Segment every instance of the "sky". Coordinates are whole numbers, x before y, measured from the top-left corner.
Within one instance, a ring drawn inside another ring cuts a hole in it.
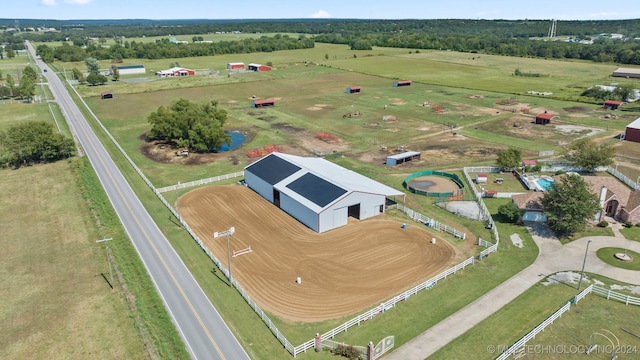
[[[453,0],[299,0],[240,0],[236,1],[206,0],[8,0],[0,0],[0,18],[10,19],[19,18],[67,20],[85,19],[261,19],[320,18],[393,19],[499,19],[518,20],[522,19],[597,20],[640,19],[640,6],[637,0],[617,0],[611,3],[591,0],[509,0],[477,0],[473,1]]]

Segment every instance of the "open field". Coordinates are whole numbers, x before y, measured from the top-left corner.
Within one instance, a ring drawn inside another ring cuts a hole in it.
[[[125,359],[145,359],[146,355],[134,325],[127,312],[125,303],[119,293],[111,291],[106,281],[109,277],[104,248],[94,243],[98,236],[89,214],[89,210],[77,187],[68,162],[62,161],[54,164],[27,167],[16,170],[2,170],[0,178],[0,192],[5,195],[0,197],[0,215],[3,220],[3,231],[0,241],[3,253],[0,269],[0,286],[4,294],[0,299],[0,321],[3,325],[0,340],[0,356],[4,359]]]
[[[356,60],[352,53],[346,52],[344,58],[326,62],[333,67],[305,65],[296,61],[272,61],[267,56],[283,56],[276,53],[264,55],[264,60],[286,65],[267,74],[244,74],[228,83],[187,82],[170,79],[165,83],[176,88],[157,92],[148,82],[122,94],[116,90],[116,101],[102,101],[90,96],[88,103],[135,161],[157,187],[240,170],[252,160],[245,156],[245,150],[273,143],[283,146],[288,152],[304,154],[337,152],[346,155],[333,160],[399,189],[405,176],[418,170],[458,168],[468,164],[492,164],[496,152],[508,146],[522,147],[526,157],[535,157],[538,150],[556,150],[557,155],[563,151],[565,143],[586,134],[589,129],[580,129],[577,133],[564,135],[561,128],[528,126],[521,115],[496,104],[497,100],[509,98],[514,94],[470,89],[476,81],[467,73],[453,71],[458,65],[442,68],[453,70],[434,73],[452,85],[470,84],[465,88],[425,84],[416,80],[433,64],[425,61],[425,67],[414,67],[414,72],[405,76],[379,77],[390,67],[359,60],[366,58],[360,51]],[[362,344],[389,334],[397,334],[396,345],[401,344],[479,296],[524,267],[535,258],[535,246],[524,232],[521,236],[526,242],[526,249],[515,249],[508,241],[500,243],[500,251],[489,259],[444,282],[439,290],[416,296],[409,302],[373,322],[340,337],[349,343]],[[216,100],[229,111],[229,129],[248,132],[251,141],[235,152],[197,159],[194,166],[178,162],[157,163],[140,152],[146,145],[139,137],[148,129],[145,116],[158,108],[182,97],[195,101]],[[241,334],[242,343],[252,350],[255,340],[274,348],[272,336],[264,328],[256,330],[247,324],[263,327],[238,296],[219,287],[221,273],[211,274],[211,263],[166,217],[166,211],[155,205],[156,219],[167,232],[180,253],[193,263],[195,275],[226,318],[233,318]],[[629,122],[621,119],[604,122],[598,106],[537,97],[518,95],[517,100],[528,108],[559,112],[561,124],[601,128],[601,136],[612,136]],[[478,234],[487,234],[481,223],[468,222],[432,208],[432,199],[409,196],[408,205],[453,225],[463,224]],[[295,344],[308,339],[319,329],[326,330],[340,323],[335,320],[292,327],[285,316],[274,320]],[[382,166],[384,157],[403,145],[422,152],[424,161],[392,169]],[[252,95],[276,98],[276,108],[254,109],[249,107]],[[329,47],[296,53],[294,59],[323,58]],[[314,138],[317,131],[327,131],[339,137],[339,143],[326,143]],[[394,88],[390,85],[395,77],[413,79],[415,84],[406,88]],[[523,228],[499,223],[498,227],[504,239]],[[282,348],[270,352],[253,348],[262,355],[256,358],[278,358],[272,354],[282,355]],[[344,89],[350,85],[363,85],[362,94],[346,95]],[[111,85],[96,88],[80,87],[82,93],[92,96]],[[424,101],[442,106],[445,111],[441,113],[422,105]],[[397,115],[396,123],[383,123],[382,115]],[[359,117],[343,118],[345,113],[361,112]],[[504,81],[529,81],[530,77],[513,79],[505,77]],[[503,82],[495,79],[493,88],[502,89]],[[338,70],[339,61],[348,61],[349,66]],[[417,323],[402,322],[404,317],[421,320]],[[524,122],[523,129],[512,126],[515,121]],[[319,358],[321,354],[304,354],[305,358]],[[234,60],[215,58],[221,65]],[[224,260],[225,251],[223,247],[216,254]],[[138,184],[138,192],[145,192],[143,184]],[[232,260],[249,258],[253,253]],[[448,125],[457,124],[454,132]],[[639,115],[619,112],[630,117]],[[216,301],[222,295],[227,301]],[[231,160],[234,156],[239,160],[236,164]],[[295,274],[289,284],[294,285]]]
[[[376,219],[354,221],[347,226],[321,234],[314,232],[246,187],[235,185],[198,188],[180,197],[181,216],[219,259],[226,259],[226,241],[212,239],[211,233],[234,226],[236,230],[231,242],[233,251],[250,248],[252,252],[232,259],[232,275],[264,310],[293,322],[315,322],[351,314],[375,305],[433,276],[465,258],[467,254],[457,254],[453,247],[436,234],[428,232],[425,228],[411,225],[402,230],[399,222]],[[301,285],[296,283],[297,276],[302,279]],[[431,238],[437,238],[436,244],[431,243]]]
[[[518,297],[496,313],[486,319],[433,355],[428,359],[449,359],[453,358],[494,359],[498,354],[490,349],[506,349],[560,308],[576,294],[576,284],[566,284],[547,280],[536,285]],[[571,309],[528,343],[528,345],[565,345],[567,349],[572,345],[588,345],[592,334],[607,329],[619,337],[620,344],[637,346],[640,353],[640,339],[623,332],[620,327],[637,330],[637,319],[640,312],[640,307],[607,300],[591,293],[576,305],[572,305]],[[525,358],[544,359],[573,359],[584,358],[586,354],[527,354]],[[611,359],[611,354],[607,357],[602,354],[588,356],[597,359]],[[636,359],[638,353],[625,356],[620,355],[620,359]],[[611,285],[611,280],[603,279]]]

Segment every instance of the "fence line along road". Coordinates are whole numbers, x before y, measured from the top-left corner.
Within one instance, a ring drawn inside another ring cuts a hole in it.
[[[250,359],[233,335],[180,258],[145,208],[93,130],[61,81],[51,70],[44,73],[48,80],[51,90],[77,140],[81,145],[129,238],[136,250],[183,341],[191,357],[195,359]],[[47,65],[36,57],[36,65],[43,69],[49,69]],[[30,43],[26,42],[27,47],[35,59],[35,50]],[[97,122],[114,143],[117,144],[96,117]]]

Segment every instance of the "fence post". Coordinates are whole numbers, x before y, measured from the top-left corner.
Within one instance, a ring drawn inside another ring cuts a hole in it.
[[[368,344],[367,351],[367,360],[374,360],[374,356],[375,356],[374,352],[374,348],[373,343],[371,340]]]
[[[321,350],[321,342],[319,333],[316,333],[314,340],[314,346],[315,352],[320,352]]]

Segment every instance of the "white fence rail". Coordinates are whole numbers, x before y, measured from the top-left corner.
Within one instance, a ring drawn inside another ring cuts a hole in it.
[[[575,296],[572,300],[568,302],[534,329],[497,357],[496,360],[503,360],[508,358],[512,355],[518,354],[528,341],[534,338],[540,332],[550,325],[563,314],[570,309],[571,303],[577,304],[581,300],[588,295],[592,293],[606,298],[611,300],[615,300],[629,305],[630,304],[640,306],[640,298],[633,297],[615,292],[607,289],[592,285],[591,285]]]
[[[611,168],[612,167],[607,167],[606,171],[608,172],[633,189],[636,190],[640,188],[640,184],[637,183],[630,179],[626,176],[615,169]]]
[[[358,316],[319,336],[322,342],[333,338],[337,335],[348,330],[350,327],[357,326],[394,307],[397,303],[405,301],[420,291],[431,288],[436,285],[438,281],[443,280],[452,275],[462,270],[467,266],[474,264],[474,258],[471,257],[458,264],[406,291],[388,300]],[[314,339],[312,339],[296,347],[293,353],[294,356],[314,347]]]
[[[218,176],[192,181],[190,182],[180,183],[157,189],[159,193],[162,193],[191,187],[198,186],[208,184],[214,182],[216,182],[244,176],[244,171],[237,172]]]
[[[426,225],[439,231],[447,232],[448,233],[459,239],[466,239],[466,233],[457,230],[453,228],[439,222],[434,219],[430,218],[400,204],[396,205],[399,210],[404,212],[407,216],[415,221],[423,223]]]
[[[479,206],[484,219],[486,219],[487,224],[491,229],[493,235],[496,240],[495,246],[489,248],[483,251],[480,255],[480,259],[484,258],[488,253],[497,251],[497,247],[499,243],[499,235],[498,230],[489,210],[483,202],[481,194],[476,189],[469,173],[474,172],[481,172],[498,173],[502,170],[497,167],[466,167],[462,170],[467,181],[472,189]]]

